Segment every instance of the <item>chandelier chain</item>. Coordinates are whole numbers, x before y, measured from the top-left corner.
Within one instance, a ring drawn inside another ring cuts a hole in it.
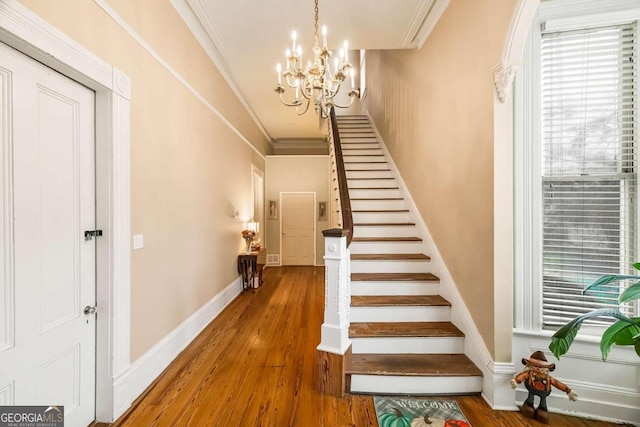
[[[319,0],[315,0],[315,10],[314,8],[315,14],[315,45],[318,45],[318,30],[319,22],[318,24],[319,18]]]

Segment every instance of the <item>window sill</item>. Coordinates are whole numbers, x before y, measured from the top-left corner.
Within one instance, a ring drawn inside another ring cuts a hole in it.
[[[540,350],[550,353],[548,346],[555,331],[535,331],[519,329],[513,329],[513,336],[514,360],[517,360],[520,356],[515,350],[525,345],[533,351]],[[569,358],[584,359],[602,361],[602,357],[599,344],[600,342],[600,336],[586,335],[579,333],[575,339],[568,353],[561,358]],[[631,364],[636,365],[640,364],[640,358],[631,346],[615,346],[614,344],[610,352],[607,362],[623,364]]]

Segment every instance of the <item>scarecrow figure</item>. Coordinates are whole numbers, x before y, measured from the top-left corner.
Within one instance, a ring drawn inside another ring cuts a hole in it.
[[[549,373],[555,370],[555,364],[546,362],[548,361],[542,351],[536,351],[527,359],[523,358],[522,362],[525,367],[523,371],[510,381],[512,388],[515,389],[517,384],[523,382],[529,393],[527,398],[520,410],[527,418],[534,418],[543,423],[549,424],[549,416],[547,408],[546,399],[551,393],[551,385],[568,394],[570,400],[575,401],[577,398],[577,394],[564,384],[549,375]],[[534,396],[538,396],[540,401],[538,407],[534,408]]]

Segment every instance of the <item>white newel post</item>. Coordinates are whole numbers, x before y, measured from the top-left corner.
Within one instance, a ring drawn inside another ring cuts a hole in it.
[[[325,298],[324,321],[321,328],[321,342],[316,349],[337,355],[344,355],[350,348],[349,330],[350,286],[349,288],[350,274],[349,251],[347,247],[347,240],[348,230],[336,229],[322,231],[325,238]]]
[[[325,293],[324,322],[321,327],[321,341],[317,348],[318,352],[318,389],[320,393],[337,397],[342,397],[348,390],[346,370],[351,353],[351,343],[349,339],[350,275],[349,251],[347,247],[347,237],[350,231],[337,228],[323,231],[325,239]]]

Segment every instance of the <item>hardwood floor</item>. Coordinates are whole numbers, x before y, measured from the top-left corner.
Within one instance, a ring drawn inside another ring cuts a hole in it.
[[[228,306],[178,357],[135,403],[133,408],[116,422],[115,426],[221,426],[309,427],[378,426],[372,400],[369,396],[349,396],[341,399],[320,395],[317,390],[316,347],[319,343],[324,301],[324,269],[317,267],[267,268],[264,273],[264,285],[258,289],[246,291]],[[518,412],[492,411],[480,396],[456,398],[463,411],[474,427],[499,427],[544,426],[537,422],[523,418]],[[613,424],[551,414],[551,424],[555,427],[607,427]]]

